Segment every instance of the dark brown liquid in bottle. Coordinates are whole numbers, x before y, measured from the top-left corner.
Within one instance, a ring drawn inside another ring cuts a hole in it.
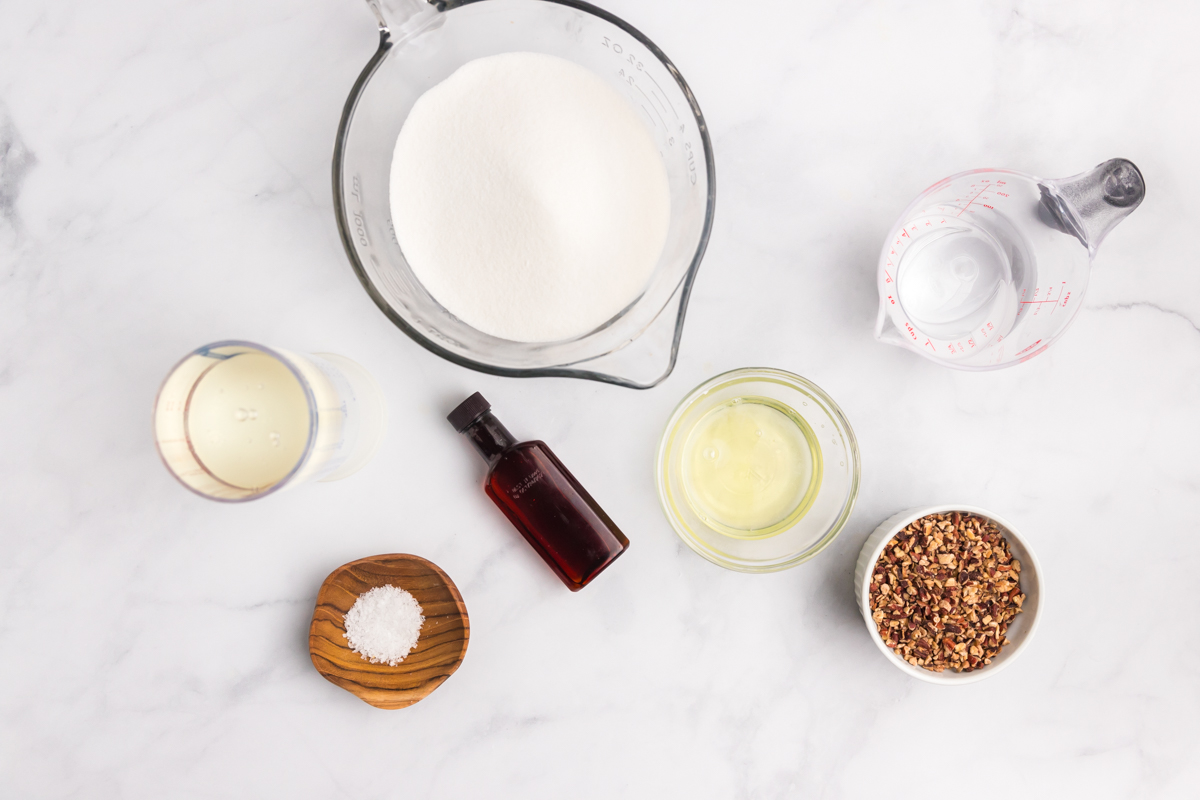
[[[628,548],[628,540],[607,515],[542,441],[518,443],[490,411],[485,410],[461,430],[490,465],[484,490],[572,592],[583,588]],[[473,411],[487,402],[476,394],[459,408]]]

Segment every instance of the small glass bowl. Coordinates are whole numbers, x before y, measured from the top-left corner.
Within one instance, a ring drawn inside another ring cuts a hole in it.
[[[772,572],[790,568],[811,559],[834,540],[848,520],[856,500],[860,481],[860,456],[854,433],[838,405],[818,386],[798,375],[770,368],[744,368],[719,375],[698,386],[678,405],[667,424],[658,451],[656,473],[659,498],[667,518],[678,535],[694,551],[711,562],[728,569],[745,572]],[[789,408],[810,427],[820,449],[822,471],[815,499],[810,497],[808,508],[755,535],[732,535],[705,521],[689,501],[684,480],[683,460],[687,441],[697,423],[712,410],[737,399],[754,397]]]

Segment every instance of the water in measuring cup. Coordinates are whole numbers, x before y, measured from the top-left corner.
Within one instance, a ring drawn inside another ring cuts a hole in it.
[[[958,209],[934,209],[915,217],[905,224],[902,235],[912,238],[897,265],[896,292],[905,314],[922,333],[937,340],[959,340],[984,333],[1004,336],[1015,326],[1021,295],[1031,282],[1033,270],[1027,247],[1016,233],[993,225],[985,227],[973,218],[958,216]]]

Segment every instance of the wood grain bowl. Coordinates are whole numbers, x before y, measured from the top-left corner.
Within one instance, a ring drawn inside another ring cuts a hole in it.
[[[457,588],[445,572],[431,562],[413,555],[393,554],[365,558],[341,566],[327,577],[320,588],[309,634],[309,646],[312,662],[322,676],[373,706],[384,709],[404,708],[424,699],[456,671],[465,656],[470,630],[467,609]],[[411,593],[422,608],[425,619],[416,646],[399,665],[373,664],[351,649],[345,635],[345,616],[359,596],[373,588],[391,585]]]

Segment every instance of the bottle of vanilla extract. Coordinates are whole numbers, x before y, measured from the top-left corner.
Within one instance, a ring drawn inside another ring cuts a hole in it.
[[[484,490],[571,591],[581,590],[628,548],[629,541],[543,441],[518,442],[490,411],[491,406],[480,393],[475,393],[456,408],[447,418],[455,429],[467,437],[489,466]]]

